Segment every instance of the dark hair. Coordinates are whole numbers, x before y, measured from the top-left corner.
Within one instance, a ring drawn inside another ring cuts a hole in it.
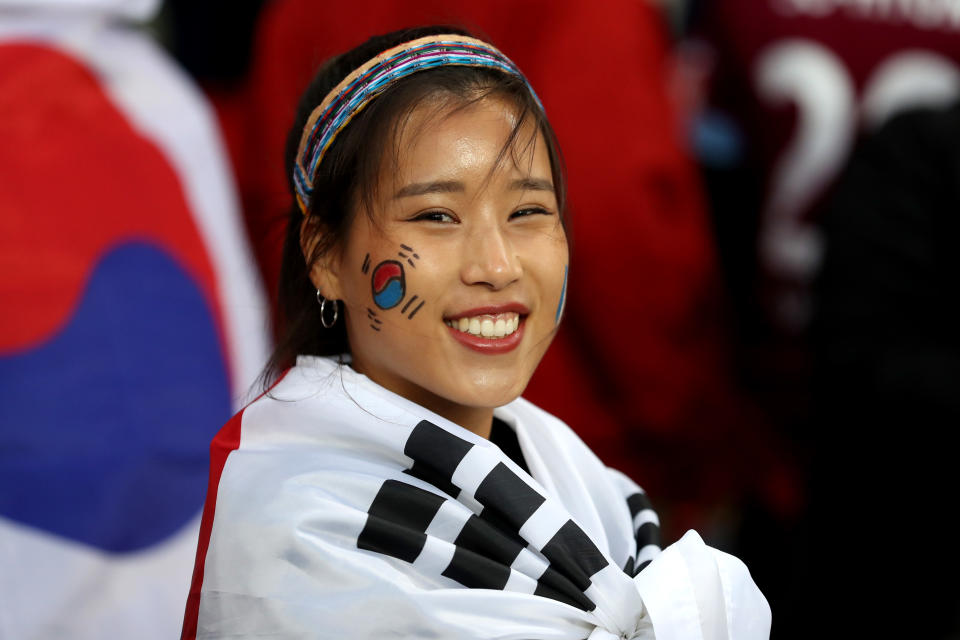
[[[311,112],[344,77],[377,54],[408,41],[426,36],[450,33],[471,36],[466,30],[447,26],[431,26],[398,31],[372,38],[351,50],[325,62],[302,96],[286,144],[285,165],[292,200],[284,246],[278,291],[278,343],[263,373],[266,386],[300,354],[333,355],[349,352],[349,344],[343,320],[328,329],[322,329],[316,291],[309,277],[311,266],[327,252],[339,248],[360,205],[369,213],[377,185],[387,144],[394,142],[406,116],[431,97],[443,97],[445,106],[454,100],[454,109],[461,109],[492,95],[510,100],[517,108],[517,122],[497,161],[514,152],[520,130],[530,118],[535,125],[533,138],[526,144],[535,142],[536,132],[544,134],[561,218],[565,225],[565,179],[563,165],[555,134],[533,95],[522,79],[497,71],[474,67],[443,66],[419,72],[398,81],[375,99],[340,132],[313,176],[313,193],[305,227],[320,235],[306,261],[301,248],[301,229],[305,218],[295,202],[292,177],[301,134]]]

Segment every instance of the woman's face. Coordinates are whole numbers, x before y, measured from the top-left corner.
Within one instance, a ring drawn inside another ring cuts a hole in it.
[[[386,158],[371,216],[356,214],[344,246],[325,266],[313,269],[314,281],[326,296],[343,300],[354,368],[389,389],[485,436],[489,433],[491,410],[520,396],[553,337],[561,315],[565,295],[568,248],[553,187],[551,168],[543,136],[538,133],[533,144],[534,125],[528,123],[520,130],[514,150],[499,158],[516,120],[514,108],[494,97],[459,110],[439,109],[434,105],[419,106],[399,133],[397,162]]]

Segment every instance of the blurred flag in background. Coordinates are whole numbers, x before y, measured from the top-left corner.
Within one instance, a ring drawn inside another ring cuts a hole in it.
[[[200,93],[147,37],[129,24],[150,18],[158,7],[154,0],[0,0],[0,545],[0,638],[171,638],[178,634],[195,551],[197,525],[206,487],[209,440],[246,396],[267,353],[266,303],[246,243],[234,188],[213,115]]]

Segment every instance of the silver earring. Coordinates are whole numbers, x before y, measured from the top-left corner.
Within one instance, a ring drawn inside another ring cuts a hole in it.
[[[339,310],[337,300],[329,300],[323,297],[320,290],[316,289],[316,296],[317,300],[320,305],[320,318],[322,326],[326,329],[332,328],[337,322]],[[327,305],[329,303],[333,303],[331,304],[333,311],[332,318],[328,322]]]

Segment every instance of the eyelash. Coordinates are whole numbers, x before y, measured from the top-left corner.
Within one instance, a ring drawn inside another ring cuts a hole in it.
[[[443,216],[450,219],[450,221],[456,221],[455,217],[448,212],[437,210],[433,210],[429,211],[426,211],[416,215],[411,219],[414,221],[443,222],[448,222],[447,220],[437,219],[435,218],[438,217]]]
[[[413,217],[412,221],[445,222],[449,220],[437,219],[442,216],[450,219],[449,221],[456,221],[456,217],[446,211],[433,210],[423,212]],[[510,214],[511,219],[523,217],[527,217],[531,215],[545,215],[549,216],[553,213],[543,207],[528,207],[517,210]]]
[[[545,215],[549,216],[553,214],[546,209],[539,207],[527,207],[516,211],[511,214],[511,219],[518,217],[527,217],[530,215]]]

